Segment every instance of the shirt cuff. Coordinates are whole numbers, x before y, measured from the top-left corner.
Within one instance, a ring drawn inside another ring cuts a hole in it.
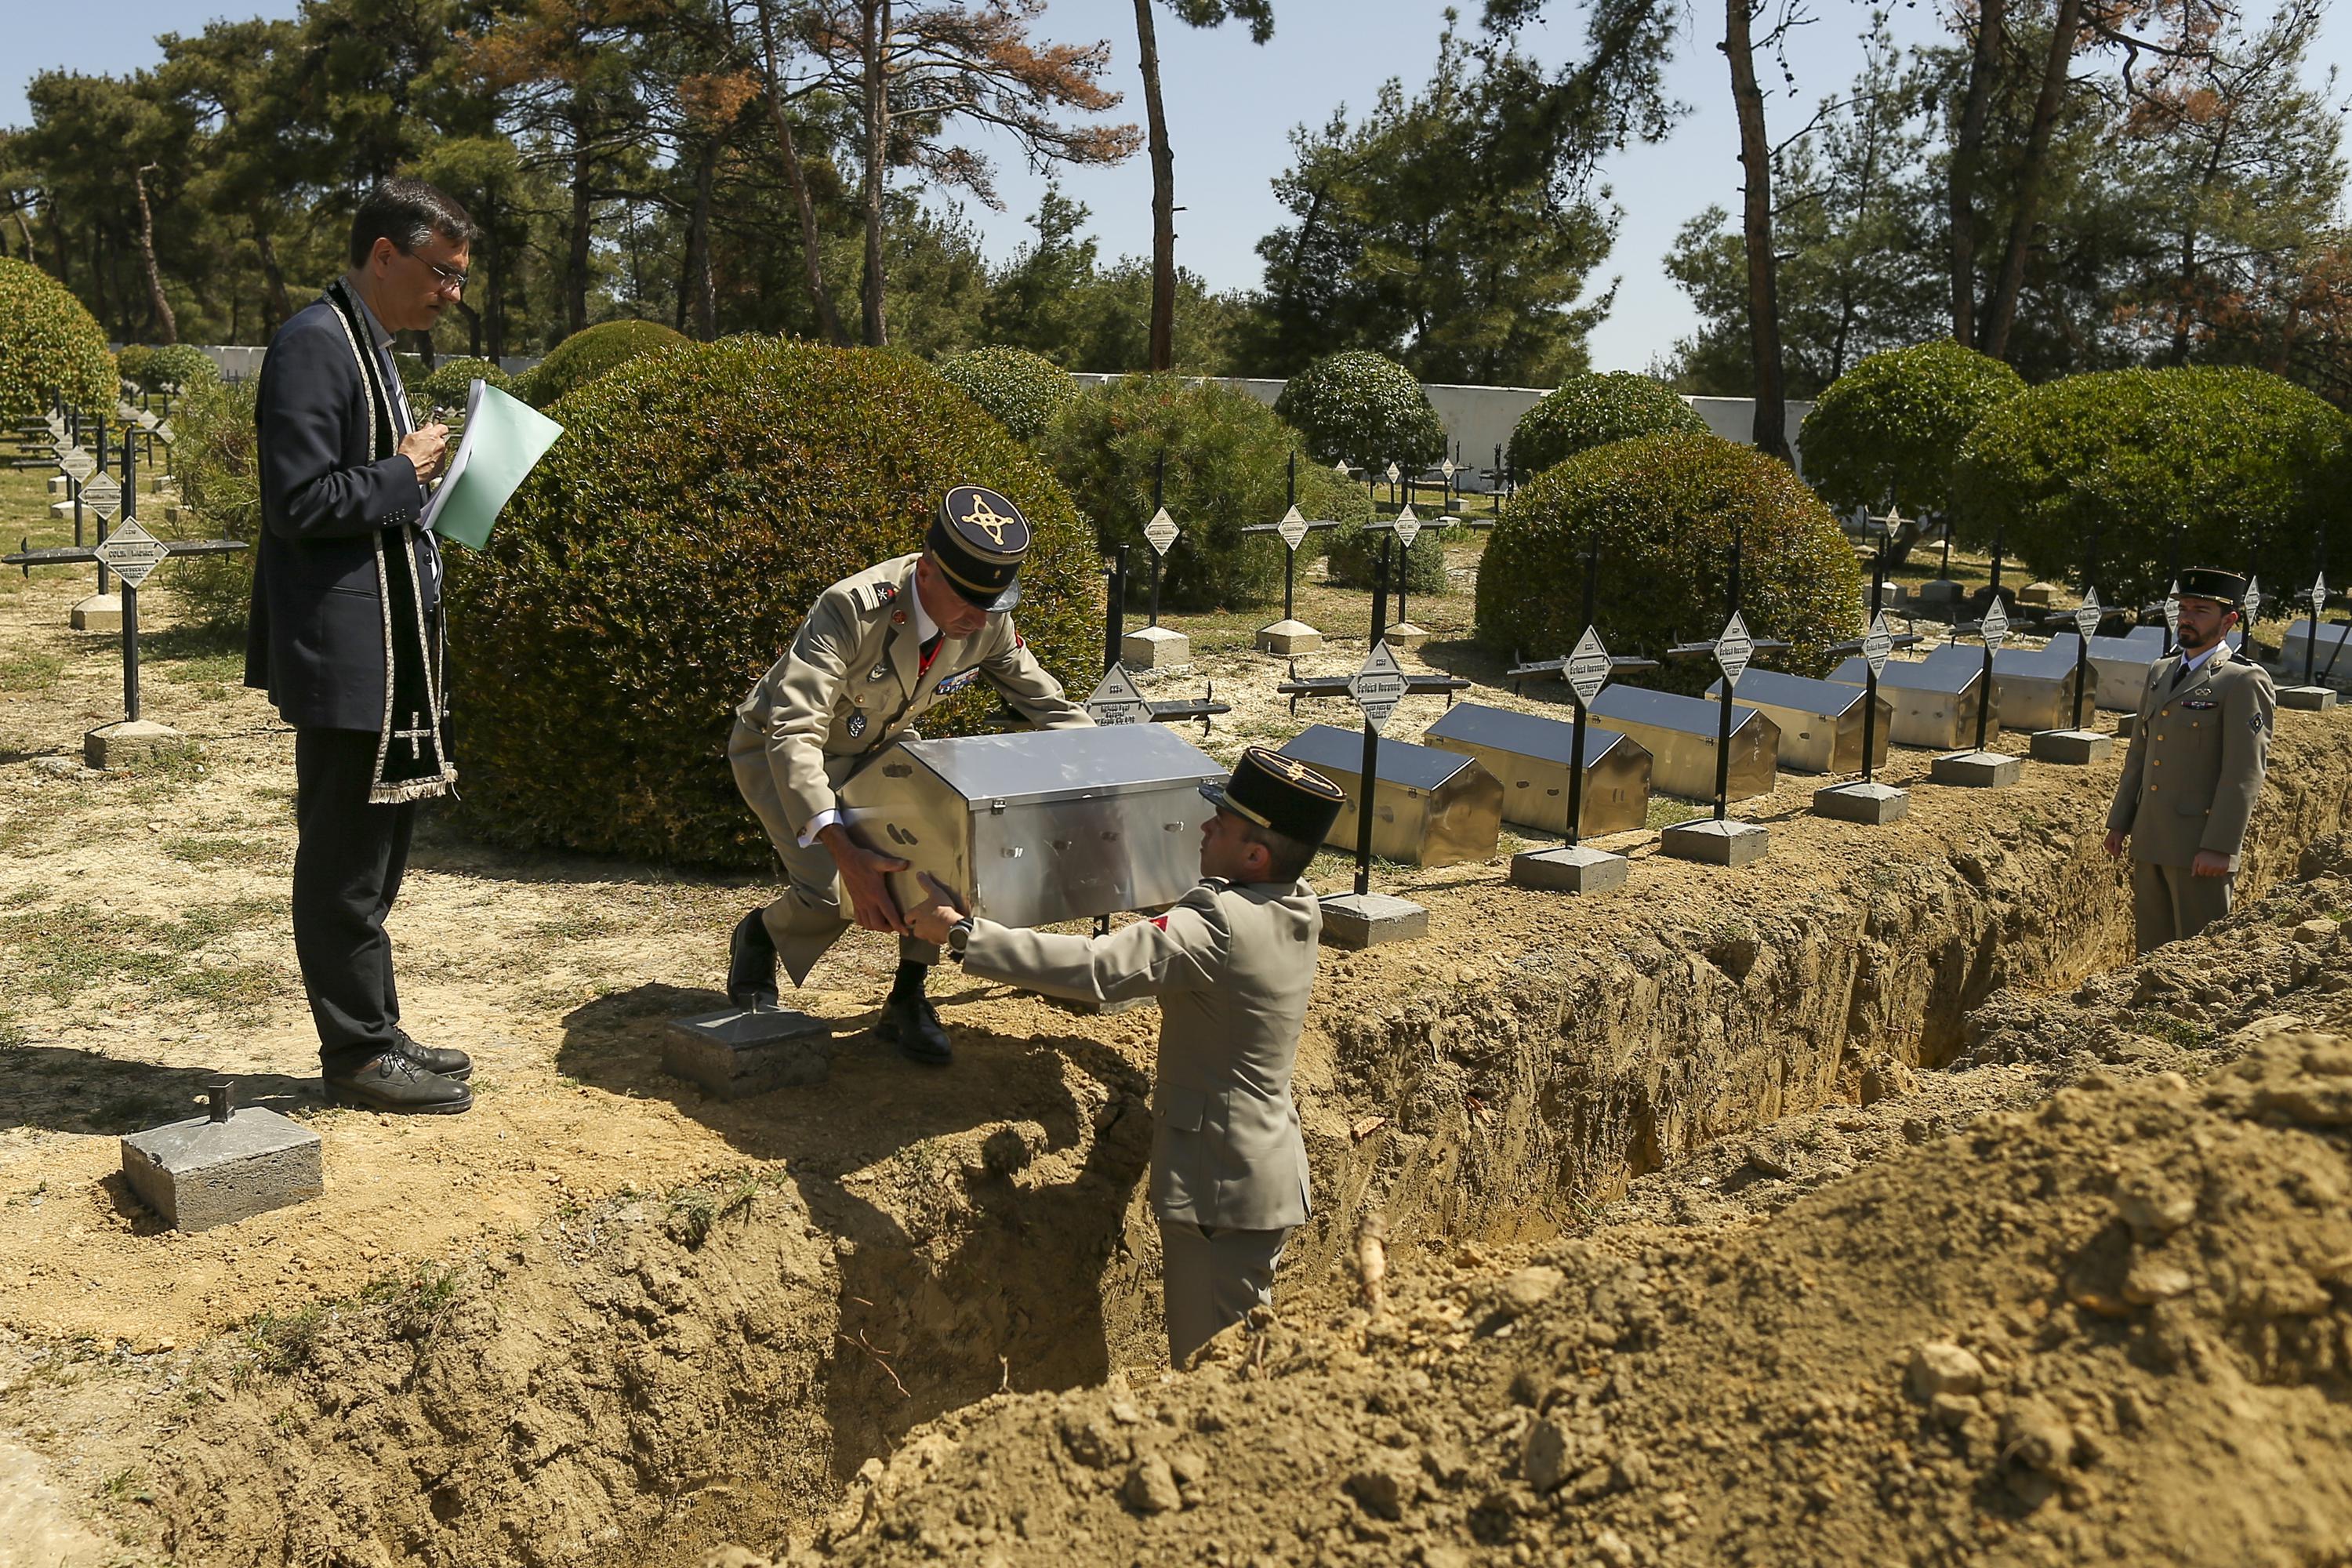
[[[820,812],[810,819],[798,839],[799,846],[804,848],[814,847],[824,828],[842,821],[842,813],[837,809],[826,809]]]

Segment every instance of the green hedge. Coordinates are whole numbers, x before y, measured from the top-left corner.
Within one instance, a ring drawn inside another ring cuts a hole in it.
[[[575,388],[595,379],[622,363],[648,353],[688,343],[691,340],[662,323],[633,319],[609,321],[592,326],[562,341],[525,378],[525,399],[543,410]]]
[[[1783,463],[1714,436],[1682,433],[1643,437],[1594,448],[1549,468],[1522,487],[1507,504],[1483,554],[1476,587],[1479,639],[1501,656],[1548,658],[1566,655],[1580,635],[1583,549],[1596,533],[1603,544],[1597,576],[1600,633],[1612,653],[1656,658],[1674,643],[1711,638],[1724,626],[1727,558],[1735,519],[1742,520],[1743,615],[1754,636],[1787,639],[1797,647],[1762,661],[1771,668],[1817,676],[1830,664],[1823,647],[1861,634],[1863,579],[1852,548],[1825,504]],[[1711,662],[1675,660],[1640,683],[1696,693],[1717,677]]]
[[[119,392],[119,374],[104,333],[94,318],[62,283],[28,262],[0,257],[0,420],[14,421],[47,413],[43,395],[60,395],[83,412],[111,415]]]
[[[1300,432],[1309,453],[1327,465],[1343,458],[1360,468],[1383,468],[1390,461],[1414,469],[1442,461],[1447,444],[1443,427],[1421,384],[1404,366],[1370,351],[1348,351],[1318,360],[1287,380],[1274,406],[1276,416]]]
[[[2007,364],[1947,339],[1868,355],[1825,389],[1802,424],[1800,439],[1806,477],[1833,506],[1882,510],[1890,500],[1914,519],[1950,510],[1954,467],[1964,440],[1986,415],[2025,391],[2025,382]]]
[[[1584,374],[1565,381],[1517,420],[1508,449],[1512,468],[1523,482],[1569,457],[1618,441],[1665,433],[1706,434],[1709,428],[1679,395],[1650,377],[1628,372]]]
[[[2260,571],[2267,592],[2308,586],[2320,544],[2331,564],[2352,561],[2352,521],[2344,500],[2352,493],[2352,421],[2315,395],[2265,372],[2242,368],[2186,367],[2087,374],[2032,388],[1986,415],[1961,447],[1953,485],[1958,535],[1982,547],[2000,527],[2007,554],[2041,577],[2074,582],[2095,535],[2097,587],[2108,603],[2151,603],[2166,590],[2175,530],[2180,533],[2180,564]]]
[[[436,407],[450,409],[462,416],[474,380],[482,379],[490,385],[503,390],[511,390],[512,381],[498,364],[485,357],[461,356],[441,360],[433,370],[414,382],[403,381],[411,405],[424,416]]]
[[[238,383],[211,382],[193,384],[180,401],[173,415],[173,468],[184,504],[194,512],[194,521],[173,531],[186,537],[238,539],[247,542],[247,551],[215,555],[180,557],[157,576],[178,598],[184,618],[212,626],[242,626],[249,611],[254,546],[261,535],[256,416],[257,377]]]
[[[879,560],[918,549],[941,494],[960,481],[990,483],[1019,503],[1036,529],[1017,624],[1049,668],[1079,695],[1092,689],[1102,647],[1101,590],[1091,538],[1060,485],[1024,447],[919,361],[904,355],[746,336],[637,360],[572,393],[562,409],[567,431],[511,500],[485,554],[449,551],[451,686],[467,822],[497,841],[748,868],[769,865],[772,852],[735,789],[723,754],[736,703],[777,657],[824,587]],[[977,689],[925,718],[926,734],[977,727],[997,700]]]
[[[988,411],[1024,443],[1034,446],[1046,435],[1055,413],[1078,394],[1077,384],[1067,372],[1041,355],[1013,347],[993,346],[974,349],[942,359],[938,367],[942,377]]]
[[[1243,536],[1244,524],[1276,521],[1286,510],[1287,464],[1299,441],[1264,404],[1224,385],[1171,374],[1128,376],[1071,400],[1057,416],[1043,451],[1082,512],[1093,521],[1102,549],[1130,543],[1131,583],[1139,595],[1149,579],[1150,554],[1141,532],[1153,512],[1155,463],[1165,457],[1164,504],[1182,531],[1164,562],[1162,609],[1209,610],[1262,605],[1279,598],[1282,545],[1270,535]],[[1300,455],[1303,483],[1313,463]]]

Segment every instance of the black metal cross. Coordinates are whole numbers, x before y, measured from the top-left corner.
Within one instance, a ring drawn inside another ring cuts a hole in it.
[[[1719,710],[1717,773],[1713,818],[1719,823],[1727,819],[1728,756],[1733,717],[1735,682],[1728,671],[1723,673]],[[1735,520],[1729,546],[1726,630],[1739,613],[1743,553],[1743,529]],[[1667,658],[1715,657],[1722,640],[1720,635],[1704,641],[1676,645],[1666,649]],[[1790,645],[1784,640],[1756,637],[1750,635],[1751,660],[1755,652],[1787,649]]]

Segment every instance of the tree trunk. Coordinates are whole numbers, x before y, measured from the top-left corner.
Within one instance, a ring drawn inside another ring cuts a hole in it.
[[[1175,283],[1172,153],[1169,142],[1152,13],[1153,0],[1134,0],[1140,69],[1143,80],[1149,131],[1149,155],[1152,177],[1153,264],[1148,368],[1154,373],[1171,369]]]
[[[1977,347],[1974,300],[1977,234],[1974,195],[1990,106],[2000,72],[2000,46],[2005,21],[2006,0],[1980,0],[1978,27],[1961,117],[1954,135],[1948,184],[1952,336],[1963,347]]]
[[[800,228],[805,282],[821,329],[831,344],[845,346],[849,342],[823,275],[820,236],[813,201],[785,110],[776,57],[772,0],[759,0],[757,11],[763,44],[762,60],[769,111],[790,187],[793,193]]]
[[[25,258],[28,264],[37,265],[37,249],[33,232],[21,206],[14,215],[25,246]]]
[[[152,309],[162,343],[173,344],[178,342],[175,318],[164,293],[154,249],[152,208],[144,183],[144,174],[160,166],[152,163],[134,169],[134,184],[141,218],[140,239],[141,256]]]
[[[589,130],[584,104],[575,98],[570,122],[573,143],[571,225],[564,290],[567,336],[583,331],[586,325],[586,300],[593,210],[592,195],[593,154],[588,142]]]
[[[1747,261],[1748,313],[1755,405],[1751,443],[1759,450],[1788,462],[1790,457],[1786,438],[1785,387],[1777,299],[1776,262],[1772,248],[1769,152],[1761,96],[1755,74],[1752,52],[1750,0],[1727,0],[1725,51],[1729,63],[1744,171],[1743,225]]]
[[[865,171],[861,195],[865,234],[864,270],[861,287],[863,342],[871,348],[887,344],[885,315],[885,274],[883,209],[888,133],[888,99],[885,60],[890,28],[890,0],[863,0],[864,66]]]
[[[715,283],[710,242],[710,210],[719,142],[714,139],[706,143],[697,167],[695,201],[690,216],[679,303],[679,329],[706,342],[715,338]]]
[[[2047,174],[2049,144],[2063,102],[2081,15],[2081,0],[2060,0],[2020,177],[2010,232],[1995,293],[1989,308],[1982,352],[2004,360],[2020,298],[2029,248]]]
[[[251,225],[257,254],[264,274],[268,335],[274,335],[276,328],[294,313],[282,269],[275,252],[273,237],[256,217]]]

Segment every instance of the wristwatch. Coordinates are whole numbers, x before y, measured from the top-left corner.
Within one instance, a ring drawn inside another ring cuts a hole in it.
[[[973,928],[972,917],[967,916],[950,926],[947,933],[946,948],[949,954],[959,961],[964,957],[968,942]]]

